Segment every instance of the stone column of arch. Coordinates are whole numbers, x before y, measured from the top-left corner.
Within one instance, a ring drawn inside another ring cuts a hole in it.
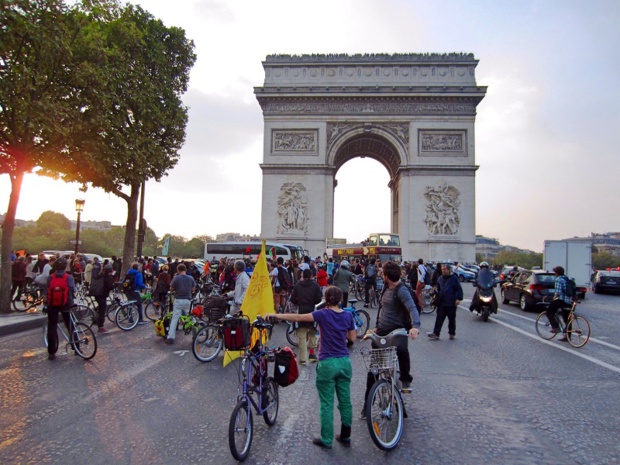
[[[474,125],[477,106],[486,93],[486,87],[476,86],[475,69],[478,62],[471,54],[369,54],[363,55],[269,55],[263,63],[265,78],[263,86],[255,88],[255,94],[264,114],[263,187],[261,237],[279,242],[301,244],[314,256],[323,255],[326,238],[333,237],[335,176],[341,166],[355,157],[370,157],[380,162],[389,173],[391,196],[391,232],[400,233],[404,259],[473,261],[475,257],[475,163]]]

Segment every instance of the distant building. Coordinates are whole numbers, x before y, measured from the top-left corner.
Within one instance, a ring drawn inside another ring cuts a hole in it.
[[[564,239],[562,240],[571,241],[577,241],[590,240],[598,252],[605,252],[617,257],[620,256],[620,232],[610,232],[606,233],[591,233],[591,237],[576,237]]]
[[[523,249],[509,245],[501,245],[498,240],[494,238],[490,238],[480,235],[476,235],[476,253],[481,255],[484,260],[494,260],[500,251],[507,251],[519,253],[532,254],[537,253],[527,249]]]
[[[262,239],[257,235],[238,234],[238,233],[229,232],[227,233],[217,234],[215,241],[218,242],[240,242],[259,241]]]

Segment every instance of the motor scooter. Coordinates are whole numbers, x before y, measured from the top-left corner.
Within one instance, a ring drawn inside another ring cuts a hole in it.
[[[497,303],[494,292],[494,288],[496,283],[492,273],[481,273],[473,284],[473,286],[478,288],[477,295],[478,293],[478,301],[474,308],[482,317],[483,321],[487,322],[491,313],[497,313]]]

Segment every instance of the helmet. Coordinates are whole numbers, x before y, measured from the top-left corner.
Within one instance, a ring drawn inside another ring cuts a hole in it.
[[[350,265],[348,261],[347,260],[343,260],[341,263],[341,267],[348,268]]]
[[[485,261],[481,263],[480,266],[481,267],[489,267],[489,266],[488,262]]]

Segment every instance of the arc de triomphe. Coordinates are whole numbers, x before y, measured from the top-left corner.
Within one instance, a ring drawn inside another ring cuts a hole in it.
[[[478,62],[472,54],[398,54],[394,55],[269,55],[263,63],[265,74],[264,86],[254,89],[264,115],[264,141],[261,237],[279,242],[299,244],[307,248],[312,256],[323,255],[326,238],[333,237],[335,176],[341,166],[355,157],[370,157],[380,162],[389,172],[391,196],[391,231],[363,231],[363,219],[350,218],[359,222],[364,235],[371,232],[400,233],[404,260],[412,259],[473,261],[475,257],[475,163],[474,125],[477,105],[485,97],[486,87],[476,86],[475,69]],[[360,200],[351,200],[359,206]]]

